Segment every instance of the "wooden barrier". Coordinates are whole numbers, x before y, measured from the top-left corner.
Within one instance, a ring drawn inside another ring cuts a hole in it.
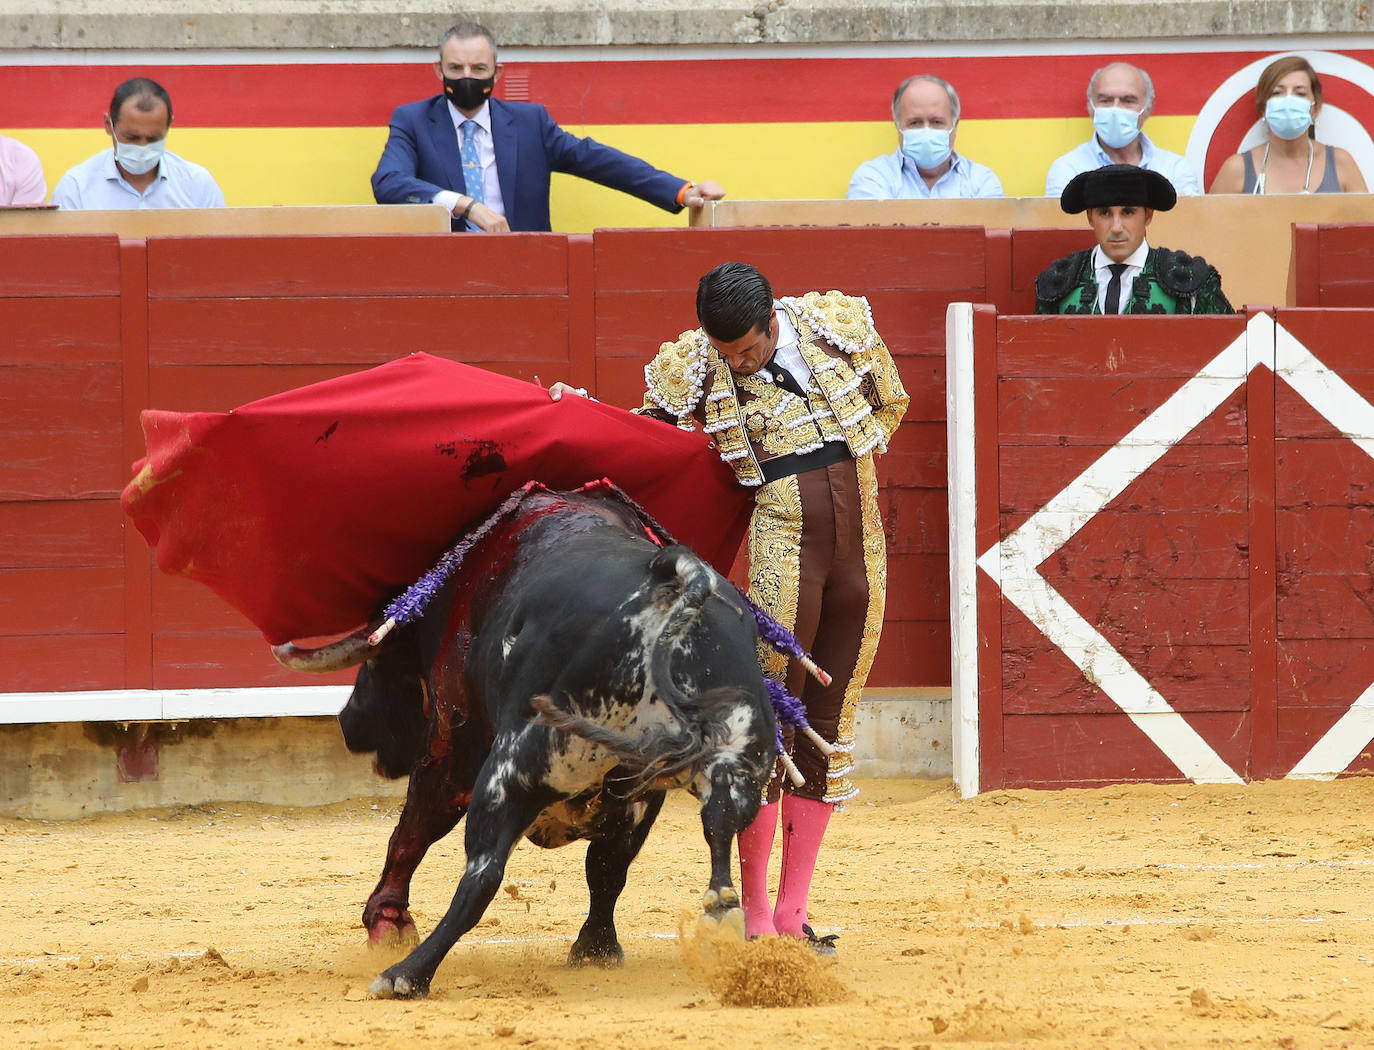
[[[383,205],[297,206],[178,209],[65,210],[49,208],[0,208],[0,235],[34,235],[111,234],[128,239],[162,236],[361,234],[366,233],[450,233],[450,214],[437,204],[418,205]]]
[[[1293,227],[1291,274],[1289,302],[1293,305],[1307,307],[1374,307],[1374,224],[1357,224],[1325,225],[1296,222]]]
[[[1291,223],[1374,222],[1374,194],[1310,194],[1261,197],[1239,195],[1183,197],[1172,211],[1156,213],[1149,231],[1150,243],[1201,255],[1220,270],[1226,295],[1234,305],[1296,305],[1290,294]],[[1055,227],[1087,227],[1083,215],[1065,215],[1054,198],[1035,197],[969,200],[851,201],[719,201],[703,211],[696,221],[718,227],[760,226],[975,225],[992,230]]]
[[[1370,768],[1369,743],[1374,734],[1374,622],[1367,552],[1374,544],[1374,376],[1360,337],[1373,312],[1287,310],[1208,318],[1002,318],[989,308],[958,304],[948,316],[952,416],[951,451],[956,778],[965,794],[1001,787],[1052,787],[1132,780],[1223,782],[1282,776],[1320,777]]]
[[[154,571],[144,540],[120,517],[117,495],[143,451],[138,415],[142,409],[217,410],[421,350],[481,365],[518,378],[569,379],[626,408],[640,403],[643,365],[661,341],[693,326],[695,282],[707,268],[730,256],[758,262],[783,294],[835,287],[867,294],[913,398],[908,417],[880,468],[891,559],[887,635],[871,680],[874,686],[941,686],[949,680],[942,315],[951,299],[985,299],[988,280],[1007,286],[1005,265],[991,263],[979,228],[811,230],[604,231],[592,237],[529,233],[500,238],[411,236],[181,237],[121,240],[113,236],[11,237],[0,265],[0,329],[10,351],[0,369],[1,430],[10,451],[0,471],[0,694],[0,718],[30,719],[48,693],[103,689],[110,712],[166,708],[149,695],[110,701],[109,691],[139,690],[177,697],[184,691],[346,682],[349,674],[306,680],[275,665],[257,633],[207,589]]]

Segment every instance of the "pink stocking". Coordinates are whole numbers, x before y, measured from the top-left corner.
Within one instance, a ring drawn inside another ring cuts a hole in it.
[[[738,835],[742,902],[745,913],[746,937],[772,936],[776,934],[768,893],[768,867],[778,821],[779,804],[775,802],[761,807],[755,820]]]
[[[833,808],[833,804],[786,794],[782,802],[782,822],[784,830],[782,853],[782,866],[777,905],[772,917],[778,935],[803,937],[802,925],[808,923],[807,904],[810,887],[821,843]]]

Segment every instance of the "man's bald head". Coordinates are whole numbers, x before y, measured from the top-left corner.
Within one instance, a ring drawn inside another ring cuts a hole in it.
[[[1144,70],[1125,62],[1113,62],[1096,70],[1090,79],[1087,91],[1087,100],[1090,113],[1094,108],[1113,106],[1135,110],[1141,114],[1140,120],[1141,124],[1152,111],[1155,94],[1151,79]]]

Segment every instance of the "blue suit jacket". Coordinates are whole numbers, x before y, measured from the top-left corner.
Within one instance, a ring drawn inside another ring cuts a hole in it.
[[[508,222],[512,231],[550,231],[549,197],[551,173],[555,171],[573,174],[628,193],[673,213],[682,210],[675,197],[687,182],[616,149],[564,132],[540,104],[490,99],[490,111],[498,177]],[[400,106],[392,114],[388,140],[371,181],[377,203],[429,203],[440,189],[466,193],[457,135],[444,95]],[[455,231],[464,225],[454,222]]]

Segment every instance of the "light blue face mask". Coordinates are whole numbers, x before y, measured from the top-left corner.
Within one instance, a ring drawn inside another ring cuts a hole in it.
[[[929,170],[940,166],[950,156],[950,129],[925,127],[902,130],[902,152],[916,164],[919,169]]]
[[[1093,125],[1096,134],[1106,146],[1115,149],[1123,148],[1132,142],[1139,133],[1139,112],[1115,106],[1093,108]]]
[[[1311,114],[1312,104],[1310,99],[1295,95],[1270,96],[1266,104],[1265,119],[1272,133],[1282,139],[1289,140],[1296,139],[1305,133],[1312,124]]]
[[[116,140],[115,145],[115,158],[120,167],[131,175],[142,175],[154,169],[160,162],[166,152],[166,139],[141,145],[126,143]]]

